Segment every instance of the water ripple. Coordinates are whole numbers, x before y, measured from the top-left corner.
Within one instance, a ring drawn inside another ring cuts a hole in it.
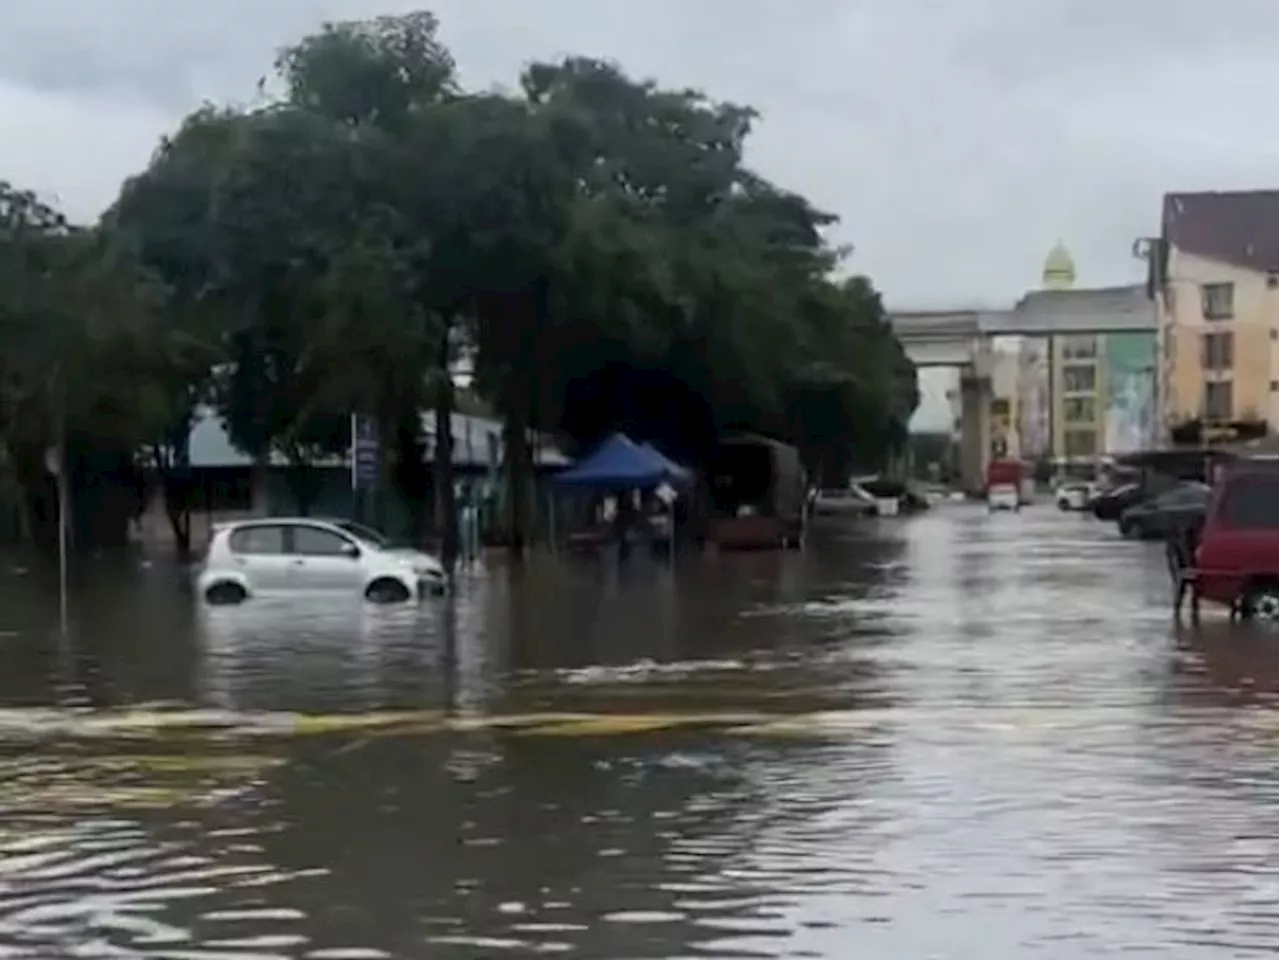
[[[1193,959],[1276,955],[1276,642],[1213,621],[1194,634],[1171,627],[1162,554],[1087,519],[1036,508],[1010,517],[949,505],[921,518],[816,528],[806,555],[730,557],[626,573],[573,564],[465,579],[455,603],[396,612],[270,606],[204,614],[185,635],[159,595],[118,590],[95,617],[129,624],[80,639],[102,654],[81,682],[113,710],[68,709],[33,680],[24,658],[39,645],[20,626],[0,655],[0,787],[0,959],[366,960],[564,955],[591,959],[809,957],[968,957],[1071,959],[1124,954]],[[147,639],[138,611],[171,630]]]

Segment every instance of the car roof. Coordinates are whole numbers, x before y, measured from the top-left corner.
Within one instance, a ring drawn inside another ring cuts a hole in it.
[[[1158,494],[1144,502],[1149,505],[1160,503],[1179,498],[1189,492],[1197,493],[1207,497],[1212,490],[1204,484],[1193,482],[1179,484],[1162,491]]]
[[[337,521],[328,518],[309,516],[270,516],[268,517],[248,517],[214,524],[214,530],[220,532],[259,526],[298,525],[338,526]]]
[[[1260,456],[1238,459],[1226,466],[1224,477],[1230,478],[1242,475],[1267,475],[1276,476],[1279,463],[1276,456]]]

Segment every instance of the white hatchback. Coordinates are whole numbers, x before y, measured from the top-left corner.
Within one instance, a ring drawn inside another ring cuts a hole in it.
[[[402,603],[427,594],[442,594],[447,588],[447,576],[439,560],[422,551],[392,547],[382,534],[352,521],[296,517],[274,517],[236,521],[216,526],[196,578],[197,592],[208,604],[235,604],[257,595],[296,592],[350,593],[376,603]]]

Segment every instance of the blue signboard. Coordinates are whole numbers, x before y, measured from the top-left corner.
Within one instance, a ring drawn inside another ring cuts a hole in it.
[[[380,456],[376,422],[370,418],[353,415],[351,421],[351,437],[352,485],[354,489],[370,488],[376,485],[378,479]]]

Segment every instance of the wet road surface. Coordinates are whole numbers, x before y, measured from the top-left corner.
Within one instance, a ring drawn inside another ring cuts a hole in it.
[[[57,643],[36,574],[5,573],[0,586],[0,958],[466,958],[548,956],[584,958],[1214,958],[1275,956],[1277,881],[1276,639],[1209,623],[1196,635],[1174,630],[1160,548],[1118,539],[1112,526],[1042,508],[1006,516],[950,505],[920,518],[832,525],[817,531],[805,556],[735,556],[688,561],[675,576],[641,563],[623,572],[584,564],[472,575],[455,602],[399,612],[311,602],[196,612],[168,567],[111,563],[76,600],[72,639]]]

